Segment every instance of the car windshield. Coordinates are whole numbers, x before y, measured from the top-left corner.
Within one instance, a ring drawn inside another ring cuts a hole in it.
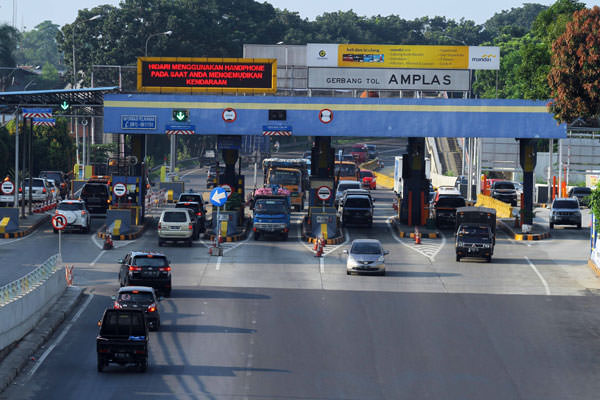
[[[179,198],[179,201],[182,202],[197,202],[201,204],[202,202],[202,197],[201,195],[191,194],[181,194]]]
[[[336,164],[335,167],[335,175],[344,176],[354,176],[356,173],[356,166],[352,164]]]
[[[138,256],[133,259],[132,265],[143,267],[160,267],[167,266],[167,261],[165,257],[157,256],[150,257],[146,256]]]
[[[166,222],[187,222],[187,213],[183,212],[165,212],[163,217],[163,221]]]
[[[573,189],[573,193],[575,194],[584,195],[588,195],[592,192],[590,188],[584,187],[578,187]]]
[[[286,213],[287,206],[284,200],[276,199],[260,199],[255,202],[254,208],[255,212],[259,213],[270,214],[279,214]]]
[[[74,202],[70,202],[68,203],[60,203],[58,206],[58,210],[63,211],[73,211],[81,210],[85,209],[83,203]]]
[[[576,201],[564,200],[558,200],[554,202],[553,207],[553,208],[562,209],[578,209],[578,204]]]
[[[359,242],[353,244],[351,250],[351,254],[382,254],[382,250],[379,243],[371,242]]]
[[[82,190],[82,194],[83,196],[88,195],[106,195],[107,193],[107,188],[105,185],[101,184],[85,184]]]
[[[464,198],[456,196],[451,196],[453,197],[440,197],[437,202],[436,206],[439,207],[449,207],[453,208],[464,207],[466,204]]]
[[[463,226],[459,233],[460,236],[473,237],[485,237],[489,236],[489,227],[485,226]]]
[[[344,202],[344,207],[355,208],[370,208],[371,204],[368,198],[366,197],[347,197],[345,204]]]
[[[360,170],[360,176],[361,178],[368,177],[373,177],[373,173],[370,171],[366,171],[362,170],[361,172]]]
[[[496,182],[494,185],[494,189],[506,189],[515,190],[515,187],[513,183],[509,182]]]
[[[300,177],[298,172],[292,171],[272,170],[270,175],[269,184],[288,185],[295,185],[299,183]]]
[[[358,183],[354,183],[342,184],[338,185],[337,192],[340,193],[344,192],[345,190],[352,189],[358,189],[360,188],[360,184],[357,182]]]
[[[151,292],[146,292],[134,290],[133,291],[121,292],[119,294],[118,300],[124,302],[145,303],[150,303],[154,301],[153,296]]]

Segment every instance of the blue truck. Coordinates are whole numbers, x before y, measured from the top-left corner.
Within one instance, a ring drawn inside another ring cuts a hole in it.
[[[290,200],[290,193],[287,189],[265,187],[254,190],[251,200],[251,207],[253,211],[253,224],[254,240],[258,240],[262,235],[277,235],[283,240],[287,240],[290,228],[291,205]]]

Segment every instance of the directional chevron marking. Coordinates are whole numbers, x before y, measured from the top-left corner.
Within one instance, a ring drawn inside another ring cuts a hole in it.
[[[409,237],[401,238],[395,233],[390,221],[388,219],[388,227],[390,230],[394,239],[406,247],[424,256],[433,261],[435,260],[435,256],[439,253],[445,244],[446,240],[443,234],[441,234],[441,239],[435,239],[421,238],[421,244],[415,244],[414,239]]]

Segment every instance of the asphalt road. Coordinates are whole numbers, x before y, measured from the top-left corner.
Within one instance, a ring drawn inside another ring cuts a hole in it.
[[[599,391],[597,355],[600,351],[600,316],[597,311],[600,282],[587,267],[588,231],[558,228],[549,241],[515,242],[500,232],[492,264],[474,260],[455,263],[452,233],[445,231],[442,239],[423,239],[423,245],[395,237],[386,220],[393,214],[391,192],[377,189],[376,220],[373,228],[348,227],[345,244],[326,247],[326,257],[317,259],[299,237],[300,213],[294,213],[295,224],[288,241],[254,241],[252,236],[242,242],[225,244],[224,257],[209,257],[206,242],[197,240],[192,248],[169,246],[161,248],[173,262],[173,296],[162,301],[162,330],[151,333],[150,367],[146,374],[113,365],[103,374],[96,373],[95,337],[100,316],[118,287],[116,260],[132,249],[158,249],[156,232],[149,231],[136,241],[120,242],[117,249],[103,252],[89,235],[64,235],[63,259],[75,267],[75,283],[85,287],[87,295],[72,319],[38,355],[21,377],[0,398],[15,399],[62,399],[66,398],[251,399],[596,399]],[[391,253],[386,258],[387,276],[346,276],[343,250],[353,238],[377,237]],[[50,254],[57,238],[50,230],[6,247],[16,252],[30,241]],[[185,176],[190,185],[201,188],[206,174],[204,169]]]

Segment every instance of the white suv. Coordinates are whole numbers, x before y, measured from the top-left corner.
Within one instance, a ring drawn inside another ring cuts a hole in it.
[[[158,245],[162,246],[165,241],[185,241],[190,248],[192,245],[194,230],[194,226],[190,218],[190,214],[187,209],[180,208],[178,209],[170,209],[162,211],[158,224]]]
[[[90,231],[91,217],[85,206],[85,202],[81,200],[66,200],[60,202],[57,207],[55,214],[59,214],[64,215],[67,221],[67,225],[65,226],[65,230],[78,229],[83,232],[86,233]],[[55,228],[54,233],[58,232]]]

